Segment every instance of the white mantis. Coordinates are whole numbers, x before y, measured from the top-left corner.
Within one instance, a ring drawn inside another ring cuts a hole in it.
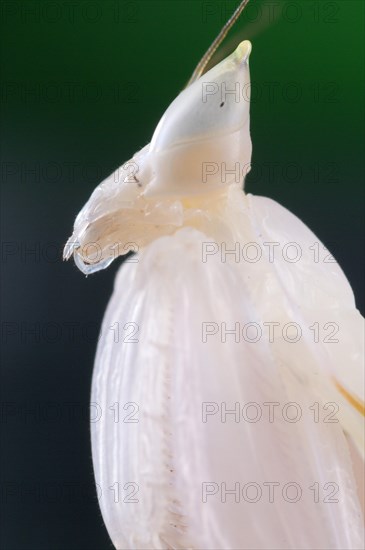
[[[351,289],[338,264],[314,262],[311,247],[320,241],[298,218],[270,199],[245,194],[231,172],[222,177],[221,167],[238,163],[247,170],[251,156],[248,96],[222,93],[238,84],[240,89],[249,90],[249,41],[242,42],[234,53],[186,88],[166,110],[149,144],[98,186],[79,214],[65,253],[68,258],[72,253],[79,268],[86,274],[104,268],[132,242],[139,247],[138,261],[121,267],[104,320],[94,368],[92,400],[103,411],[98,421],[91,424],[95,478],[101,492],[100,505],[109,534],[117,549],[347,549],[364,547],[362,516],[346,433],[361,454],[364,448],[363,319],[356,309]],[[272,251],[294,241],[302,252],[298,261]],[[338,328],[338,338],[327,340],[313,335],[327,325]],[[242,258],[242,249],[249,242],[262,256]],[[203,166],[218,166],[202,179]],[[93,258],[96,245],[99,252],[97,262]]]

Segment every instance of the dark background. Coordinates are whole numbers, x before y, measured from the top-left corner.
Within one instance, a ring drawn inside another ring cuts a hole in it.
[[[61,250],[72,229],[74,218],[96,185],[149,141],[160,116],[185,84],[194,67],[238,2],[228,1],[83,0],[21,1],[2,1],[2,75],[1,98],[3,136],[1,154],[2,188],[2,391],[1,402],[2,444],[1,495],[2,522],[1,547],[8,550],[77,549],[99,550],[111,548],[94,493],[89,434],[88,406],[91,376],[98,331],[120,259],[107,270],[85,278],[72,263],[61,262]],[[252,93],[251,122],[253,146],[253,168],[246,185],[248,192],[272,197],[300,217],[330,249],[350,280],[359,308],[364,312],[363,200],[364,104],[364,5],[362,0],[318,1],[253,1],[214,61],[230,53],[240,40],[248,37],[254,43],[251,58]]]

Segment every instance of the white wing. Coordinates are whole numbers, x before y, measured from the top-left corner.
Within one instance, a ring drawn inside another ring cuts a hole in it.
[[[273,271],[287,298],[293,319],[300,323],[303,330],[303,340],[306,344],[306,369],[312,365],[318,372],[318,384],[314,378],[314,383],[322,393],[324,400],[337,402],[339,408],[338,417],[354,441],[360,452],[364,457],[364,319],[356,308],[352,290],[343,272],[329,252],[314,234],[293,214],[271,199],[248,195],[252,222],[263,250],[268,251],[270,247],[262,245],[264,242],[281,243],[275,249],[274,260],[272,264]],[[292,347],[292,352],[289,356],[291,365],[295,364],[295,356],[298,350]],[[297,256],[298,261],[289,261]],[[290,352],[290,345],[285,348]],[[305,358],[301,355],[300,360]]]
[[[284,320],[291,317],[291,295],[279,280],[280,268],[267,262],[248,263],[243,266],[231,260],[223,263],[219,254],[202,263],[202,248],[207,237],[187,227],[171,237],[163,237],[150,244],[135,263],[121,268],[104,321],[94,371],[92,400],[101,406],[102,417],[92,424],[92,445],[96,480],[102,491],[100,503],[105,523],[117,549],[254,549],[363,548],[362,524],[347,444],[340,423],[313,422],[311,406],[317,401],[322,408],[323,402],[313,382],[324,351],[313,362],[312,355],[317,350],[304,339],[290,346],[285,341],[271,343],[262,338],[257,342],[231,334],[222,342],[222,322],[230,329],[240,323]],[[254,227],[254,215],[261,216],[266,199],[251,199],[251,228],[245,236],[252,240],[259,235]],[[125,342],[127,322],[138,328],[138,342]],[[289,402],[296,402],[302,414],[297,423],[289,420]],[[119,422],[115,422],[115,403],[119,403]],[[267,226],[268,220],[262,220],[257,227]],[[120,328],[119,339],[115,337],[117,323]],[[204,338],[204,331],[218,332]],[[271,406],[275,408],[274,417],[268,413]]]

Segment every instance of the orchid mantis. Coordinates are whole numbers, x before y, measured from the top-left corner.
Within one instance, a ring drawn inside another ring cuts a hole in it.
[[[138,261],[121,266],[103,323],[95,362],[91,399],[103,411],[97,422],[91,422],[93,462],[103,518],[116,549],[337,549],[364,548],[363,523],[351,459],[349,439],[361,454],[364,448],[363,320],[355,306],[352,290],[337,263],[314,263],[311,247],[320,240],[295,216],[271,199],[245,194],[232,171],[221,169],[238,164],[247,174],[252,150],[249,127],[249,58],[252,44],[244,40],[230,56],[191,83],[168,108],[154,132],[151,142],[97,187],[77,217],[73,234],[65,248],[66,259],[73,254],[77,266],[87,274],[107,267],[114,258],[128,251],[127,243],[136,243]],[[338,330],[338,338],[314,338],[316,330],[327,325]],[[301,258],[272,253],[295,241]],[[237,87],[239,94],[226,93]]]

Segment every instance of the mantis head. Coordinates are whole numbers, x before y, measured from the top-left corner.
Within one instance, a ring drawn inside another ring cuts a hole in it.
[[[250,168],[252,147],[249,128],[250,86],[249,66],[248,62],[251,49],[250,41],[243,41],[233,53],[183,90],[167,109],[157,126],[150,143],[99,185],[76,218],[73,234],[67,242],[64,252],[65,260],[74,255],[77,266],[86,274],[105,268],[116,257],[141,248],[160,236],[170,234],[185,225],[194,225],[197,213],[203,213],[208,209],[212,212],[216,204],[222,201],[231,185],[242,187],[245,176]]]

